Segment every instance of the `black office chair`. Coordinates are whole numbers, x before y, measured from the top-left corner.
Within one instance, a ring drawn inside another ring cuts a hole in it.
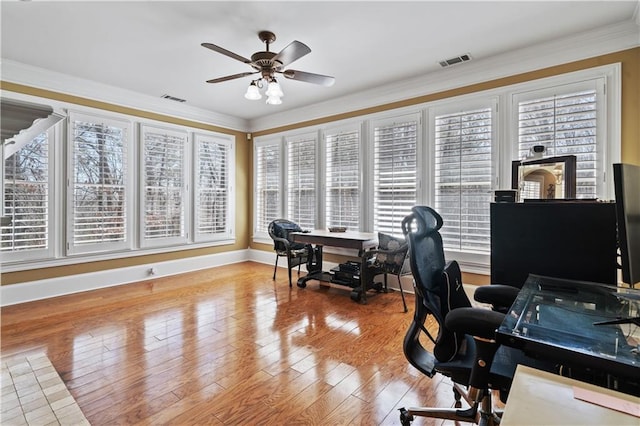
[[[276,255],[273,278],[275,281],[278,262],[279,257],[286,257],[288,270],[289,286],[292,287],[292,277],[291,270],[297,266],[298,268],[298,276],[300,273],[301,264],[306,264],[313,251],[311,245],[293,242],[290,233],[303,231],[298,224],[286,219],[277,219],[269,223],[268,232],[274,243],[274,248]]]
[[[555,369],[552,364],[527,358],[521,351],[498,345],[495,340],[495,332],[505,315],[490,309],[472,308],[463,288],[460,270],[456,261],[445,262],[442,240],[439,230],[443,223],[441,216],[431,208],[424,206],[412,207],[412,213],[403,220],[402,228],[409,245],[409,255],[411,270],[414,278],[415,300],[414,318],[406,334],[403,345],[404,354],[410,363],[425,375],[432,377],[437,373],[451,377],[456,408],[440,408],[414,407],[400,409],[400,420],[403,426],[409,425],[415,416],[421,416],[491,425],[499,423],[500,413],[493,410],[492,391],[499,391],[501,401],[505,402],[517,364],[524,364],[549,371]],[[435,338],[428,331],[424,323],[430,314],[440,327]],[[426,350],[419,339],[425,335],[434,343],[433,353]],[[469,405],[469,409],[461,409],[461,396]]]
[[[404,239],[378,232],[378,248],[365,252],[363,256],[363,263],[366,267],[363,271],[363,280],[373,279],[377,275],[384,274],[384,281],[381,287],[384,292],[388,292],[388,274],[396,275],[403,303],[404,312],[408,312],[401,281],[401,277],[410,273],[407,256],[408,252],[408,244]]]

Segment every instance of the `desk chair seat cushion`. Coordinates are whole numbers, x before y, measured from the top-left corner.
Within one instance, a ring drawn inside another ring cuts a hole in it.
[[[374,251],[376,256],[372,259],[373,263],[368,266],[383,272],[397,275],[403,272],[407,258],[407,253],[409,247],[404,239],[380,232],[378,232],[378,249]]]
[[[405,263],[408,248],[404,239],[380,232],[378,234],[378,250],[374,259],[374,266],[380,268],[387,273],[396,274],[401,272]],[[406,247],[405,250],[401,248]]]
[[[285,239],[290,242],[289,249],[292,255],[296,254],[300,255],[305,253],[305,244],[301,243],[294,243],[290,234],[293,232],[302,232],[300,226],[295,223],[287,221],[274,221],[273,226],[273,232],[276,237]],[[280,241],[274,241],[274,249],[280,254],[287,255],[287,247]]]
[[[488,388],[500,391],[500,399],[505,402],[514,376],[517,365],[522,364],[545,371],[556,372],[555,364],[549,362],[534,360],[524,355],[522,351],[506,346],[500,346],[495,355],[490,369]],[[476,347],[475,340],[470,335],[465,335],[458,355],[454,360],[446,362],[436,362],[435,366],[435,370],[444,375],[451,378],[451,380],[465,386],[469,386],[472,368],[475,361],[476,353]]]

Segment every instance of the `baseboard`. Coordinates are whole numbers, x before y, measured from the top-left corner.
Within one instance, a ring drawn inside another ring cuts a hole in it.
[[[157,278],[164,277],[246,261],[251,261],[273,265],[276,256],[273,252],[251,249],[235,251],[169,261],[108,270],[7,285],[0,287],[0,306],[7,306],[76,293],[132,283],[147,280],[152,277]],[[403,276],[402,285],[405,292],[413,293],[412,276]],[[388,282],[390,289],[399,290],[396,279],[391,276]],[[325,262],[323,266],[327,270],[337,266],[337,263]],[[286,269],[286,264],[280,263],[279,268]]]
[[[132,283],[147,280],[152,277],[156,278],[170,276],[249,260],[249,250],[234,251],[162,262],[88,273],[7,285],[0,287],[0,306],[6,306],[81,292]]]

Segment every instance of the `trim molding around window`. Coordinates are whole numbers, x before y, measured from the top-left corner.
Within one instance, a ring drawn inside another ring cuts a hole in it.
[[[189,141],[187,132],[150,125],[142,124],[140,128],[140,215],[140,247],[150,247],[186,244],[189,237],[186,220],[190,215],[188,200],[188,176],[189,168],[187,150]]]
[[[325,192],[323,201],[319,204],[325,206],[324,217],[326,226],[343,226],[350,230],[358,231],[362,229],[361,225],[364,221],[361,205],[363,200],[362,187],[362,151],[361,146],[362,136],[361,125],[355,123],[354,125],[329,128],[323,133],[324,151],[323,164],[325,168],[324,183]]]
[[[445,250],[453,252],[465,252],[471,254],[488,254],[490,250],[490,232],[489,207],[495,187],[496,175],[497,142],[496,133],[497,99],[490,98],[479,102],[477,100],[459,101],[454,106],[435,107],[429,109],[429,139],[431,147],[431,199],[434,207],[443,217],[444,225],[441,231]]]
[[[285,217],[294,222],[304,229],[315,229],[318,221],[318,198],[317,183],[319,182],[317,168],[318,136],[316,131],[310,133],[286,137],[285,142],[286,186]]]
[[[134,203],[133,194],[133,170],[131,162],[133,149],[132,126],[129,121],[111,119],[96,115],[70,112],[68,117],[67,220],[67,236],[66,251],[68,255],[129,249],[132,247],[131,228],[131,220]]]
[[[253,160],[254,168],[254,180],[253,184],[254,194],[254,210],[253,214],[254,232],[253,238],[260,242],[267,242],[271,240],[268,234],[268,226],[270,222],[281,217],[283,210],[283,175],[284,159],[282,142],[281,138],[266,139],[256,140],[254,144],[254,156]]]
[[[402,235],[401,222],[411,212],[411,208],[418,203],[419,173],[419,147],[422,142],[422,123],[420,114],[404,115],[371,121],[371,143],[372,151],[371,156],[372,184],[370,189],[372,204],[372,231],[390,234]]]
[[[55,181],[55,168],[54,159],[57,136],[53,128],[35,138],[19,150],[3,160],[3,172],[4,211],[3,216],[9,218],[10,222],[0,228],[1,236],[0,252],[3,262],[28,261],[51,257],[55,254],[55,240],[51,237],[54,229]]]
[[[235,169],[235,149],[234,138],[229,136],[195,133],[194,138],[193,162],[194,166],[194,200],[193,219],[194,229],[193,233],[195,242],[228,240],[233,238],[235,234],[235,187],[234,183]]]

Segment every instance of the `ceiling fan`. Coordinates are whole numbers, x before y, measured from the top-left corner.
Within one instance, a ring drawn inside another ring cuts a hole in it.
[[[252,81],[245,95],[247,99],[261,99],[259,89],[263,87],[263,81],[269,84],[266,93],[268,97],[267,103],[274,104],[281,104],[282,91],[275,77],[276,73],[281,74],[286,78],[320,85],[328,87],[333,85],[335,81],[334,77],[290,69],[283,68],[311,52],[309,47],[298,41],[293,41],[278,53],[272,52],[268,48],[276,39],[275,34],[269,31],[262,31],[258,33],[259,39],[266,44],[266,51],[255,52],[249,59],[211,43],[201,43],[202,46],[249,65],[255,70],[207,80],[207,83],[218,83],[257,74],[262,74],[259,78]]]

